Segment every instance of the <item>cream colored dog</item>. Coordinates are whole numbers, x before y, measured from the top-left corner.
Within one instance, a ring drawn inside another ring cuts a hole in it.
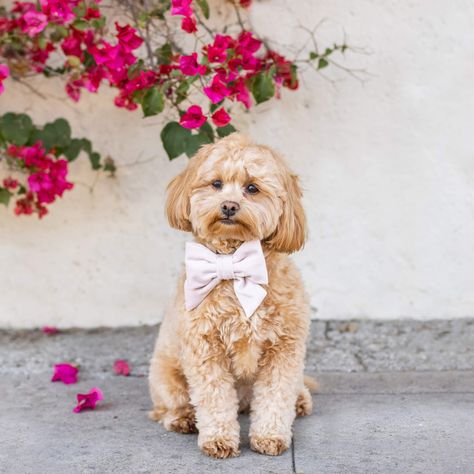
[[[216,143],[202,147],[183,172],[173,179],[168,187],[167,214],[171,227],[193,233],[195,241],[220,254],[231,254],[244,242],[259,239],[262,245],[268,272],[267,295],[251,317],[247,317],[237,299],[231,280],[222,280],[196,308],[186,312],[183,287],[185,275],[179,281],[176,301],[164,318],[151,363],[149,380],[151,397],[154,405],[151,418],[162,423],[166,429],[186,433],[199,431],[198,446],[208,455],[219,458],[239,455],[239,433],[238,412],[250,409],[250,444],[252,449],[262,454],[279,455],[290,446],[292,434],[292,424],[296,415],[308,415],[312,409],[312,399],[304,379],[305,344],[309,327],[309,307],[300,274],[287,255],[302,248],[305,240],[306,224],[297,177],[290,172],[282,158],[269,148],[253,144],[239,134],[233,134]]]

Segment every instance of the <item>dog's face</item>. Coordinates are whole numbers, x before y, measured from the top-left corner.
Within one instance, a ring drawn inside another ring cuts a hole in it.
[[[300,249],[304,243],[306,228],[305,215],[300,201],[301,193],[296,176],[292,175],[281,158],[268,148],[252,144],[240,134],[234,134],[214,144],[205,146],[190,161],[186,169],[171,182],[168,188],[167,211],[170,224],[177,229],[191,231],[197,236],[205,241],[226,240],[247,241],[257,239],[264,241],[275,250],[289,253]]]

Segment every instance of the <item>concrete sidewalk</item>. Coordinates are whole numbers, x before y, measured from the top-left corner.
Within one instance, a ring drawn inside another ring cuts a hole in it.
[[[317,322],[313,324],[307,366],[320,382],[313,415],[295,421],[293,448],[280,457],[266,457],[249,451],[247,435],[249,419],[242,417],[242,455],[238,458],[227,460],[213,460],[201,454],[196,446],[196,436],[170,433],[148,419],[146,413],[150,406],[145,375],[157,328],[140,328],[113,330],[71,331],[48,337],[39,331],[0,332],[0,472],[9,474],[40,473],[295,473],[474,473],[474,320],[450,322]],[[75,362],[81,365],[79,384],[69,386],[50,382],[52,364],[61,362]],[[105,399],[94,411],[72,414],[76,393],[87,391],[95,385],[103,390]],[[132,367],[132,377],[113,376],[112,363],[117,358],[128,359]]]

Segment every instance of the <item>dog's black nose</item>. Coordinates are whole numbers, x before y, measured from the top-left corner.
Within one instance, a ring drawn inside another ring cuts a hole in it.
[[[233,216],[237,213],[240,208],[239,204],[235,202],[231,201],[224,201],[221,205],[221,210],[224,215],[228,218],[232,217]]]

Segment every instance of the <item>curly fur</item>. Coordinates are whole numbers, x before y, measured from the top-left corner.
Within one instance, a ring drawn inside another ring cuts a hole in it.
[[[171,227],[192,232],[196,240],[216,252],[231,253],[245,240],[261,239],[266,260],[269,278],[266,298],[250,319],[246,317],[236,298],[231,281],[223,281],[192,311],[185,311],[183,289],[184,275],[180,278],[175,302],[164,318],[151,362],[149,381],[150,392],[154,407],[150,415],[170,430],[186,433],[199,431],[198,444],[203,452],[218,459],[239,455],[239,411],[250,411],[250,444],[252,449],[263,454],[280,455],[291,443],[293,421],[296,415],[308,415],[313,408],[308,386],[313,385],[303,377],[305,344],[309,328],[309,306],[300,275],[288,255],[304,246],[306,231],[306,221],[297,177],[290,172],[282,158],[269,148],[253,144],[240,134],[233,134],[215,144],[202,147],[183,172],[172,180],[168,188],[167,213]],[[220,204],[225,200],[236,201],[240,206],[233,225],[221,223]],[[250,182],[261,190],[255,195],[248,194],[245,189]],[[211,184],[218,179],[224,183],[223,189],[216,190]]]

